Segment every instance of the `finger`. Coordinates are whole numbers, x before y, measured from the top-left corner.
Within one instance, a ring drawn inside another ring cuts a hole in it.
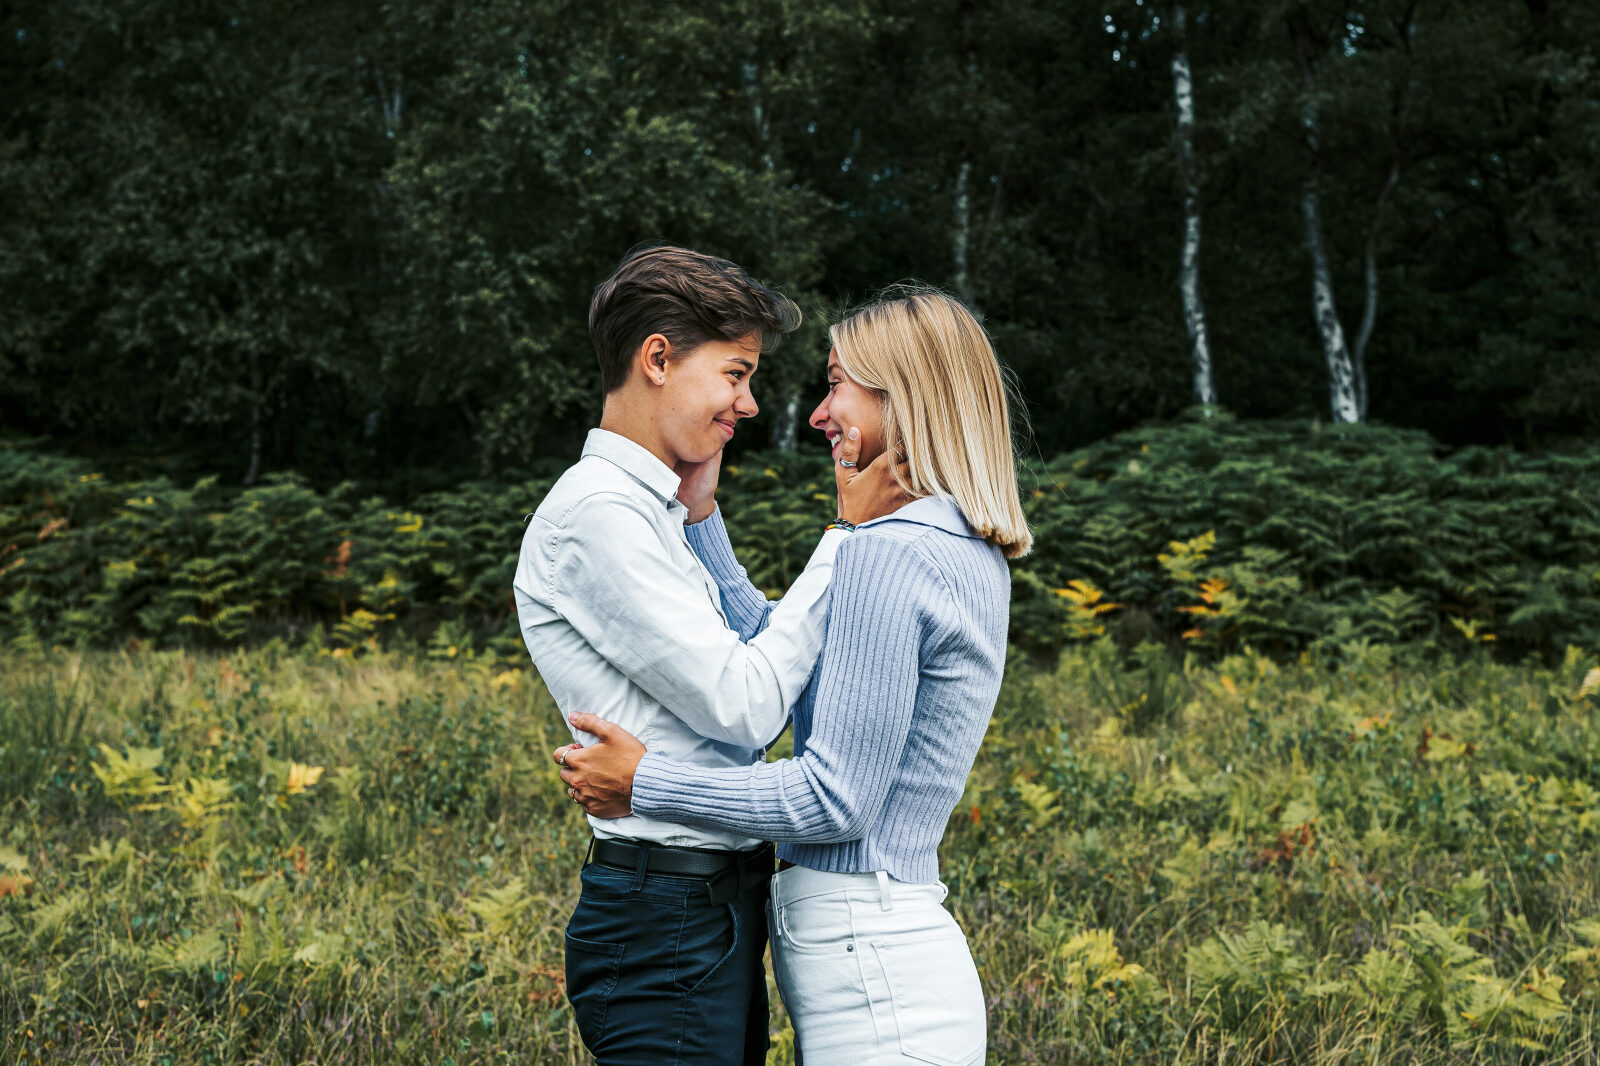
[[[576,728],[583,732],[589,733],[604,741],[615,737],[618,728],[610,722],[587,712],[577,712],[569,717],[569,722]]]
[[[566,756],[576,749],[577,745],[573,744],[569,744],[556,748],[552,754],[553,761],[560,765],[564,766]]]
[[[837,459],[842,462],[858,463],[861,448],[860,437],[860,430],[856,427],[850,427],[840,444]]]
[[[578,780],[578,772],[574,769],[569,767],[559,771],[559,776],[563,783],[569,787],[576,787]]]

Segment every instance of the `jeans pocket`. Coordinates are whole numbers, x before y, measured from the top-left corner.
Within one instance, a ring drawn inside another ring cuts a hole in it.
[[[888,988],[902,1055],[938,1066],[965,1066],[983,1061],[986,1045],[986,1020],[981,988],[967,945],[957,930],[955,936],[874,939],[873,948]]]
[[[581,939],[568,933],[565,938],[565,969],[568,995],[583,1042],[590,1048],[598,1047],[604,1036],[607,1006],[619,980],[624,946],[620,944],[604,944]]]
[[[734,955],[741,943],[741,929],[737,907],[731,903],[707,908],[687,907],[682,914],[676,953],[673,964],[674,982],[681,992],[691,995],[700,990]]]
[[[772,902],[775,909],[775,925],[786,946],[794,951],[811,954],[841,952],[854,939],[850,900],[843,891],[810,897],[786,903]]]

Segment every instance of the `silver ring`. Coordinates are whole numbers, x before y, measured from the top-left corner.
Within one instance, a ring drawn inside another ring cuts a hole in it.
[[[840,459],[838,462],[839,466],[847,468],[855,468],[858,464],[854,461]]]
[[[570,799],[577,800],[577,793],[575,787],[569,787],[567,791]]]
[[[565,767],[567,766],[566,757],[567,759],[568,750],[563,750],[557,761],[560,766]]]

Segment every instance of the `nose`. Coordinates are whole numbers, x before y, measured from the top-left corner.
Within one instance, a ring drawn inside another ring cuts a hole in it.
[[[813,429],[825,430],[829,415],[829,399],[826,395],[811,414],[808,423]]]
[[[741,418],[753,417],[759,413],[759,406],[755,400],[747,377],[736,398],[734,408],[736,415]]]

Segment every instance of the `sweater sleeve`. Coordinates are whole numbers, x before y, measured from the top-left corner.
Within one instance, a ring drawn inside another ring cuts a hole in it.
[[[690,825],[726,829],[773,841],[834,842],[859,838],[874,823],[889,794],[909,736],[915,709],[921,649],[933,623],[927,605],[944,585],[935,568],[909,543],[890,537],[858,534],[840,547],[816,684],[814,716],[804,752],[796,758],[741,767],[707,768],[677,763],[650,752],[639,765],[631,796],[634,813]]]
[[[684,526],[687,542],[717,584],[728,623],[745,642],[751,640],[765,628],[776,601],[772,601],[749,581],[746,570],[737,562],[719,507],[706,520]]]

